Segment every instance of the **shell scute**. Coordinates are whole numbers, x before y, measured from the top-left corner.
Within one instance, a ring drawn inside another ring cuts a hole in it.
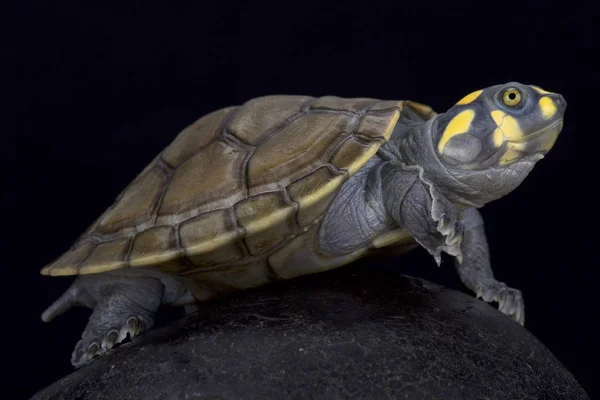
[[[223,128],[224,122],[238,107],[228,107],[210,113],[200,118],[180,132],[169,146],[162,152],[162,159],[170,166],[175,168],[192,156],[196,154],[204,147],[210,144],[221,132]]]
[[[151,265],[160,265],[161,270],[166,270],[176,272],[181,271],[181,264],[173,260],[180,256],[181,252],[178,246],[175,227],[171,226],[155,226],[140,233],[135,236],[129,256],[130,263],[131,267],[143,267]]]
[[[250,190],[250,194],[256,194],[267,191],[281,190],[294,181],[302,177],[327,161],[336,145],[350,132],[354,119],[340,113],[311,113],[293,121],[279,132],[265,141],[257,148],[249,162],[248,171]]]
[[[152,217],[156,203],[161,195],[168,180],[169,174],[166,170],[159,165],[155,166],[136,178],[126,191],[122,192],[112,208],[108,211],[98,223],[96,229],[102,233],[113,233],[123,228],[130,227],[143,222]]]
[[[235,210],[239,224],[245,229],[245,242],[251,255],[260,255],[284,241],[288,237],[293,235],[296,230],[294,219],[296,211],[294,204],[286,200],[283,191],[272,192],[254,196],[236,205]]]
[[[348,176],[343,173],[335,173],[330,167],[326,166],[318,169],[290,185],[288,189],[291,198],[297,203],[299,207],[297,219],[300,226],[304,227],[308,225],[325,212],[336,192],[335,188],[339,187]]]
[[[126,257],[130,246],[131,238],[129,237],[124,237],[97,244],[94,248],[89,256],[78,266],[78,274],[88,274],[113,270],[127,266]]]
[[[379,113],[367,114],[361,119],[357,128],[356,133],[367,138],[378,139],[385,141],[389,140],[400,115],[400,110],[392,110]]]
[[[336,168],[347,171],[349,175],[353,175],[358,169],[376,153],[380,146],[380,142],[372,142],[366,143],[354,137],[349,137],[340,145],[332,157],[331,162]]]
[[[85,242],[75,246],[66,252],[53,262],[42,269],[41,273],[45,275],[57,276],[70,275],[78,274],[78,267],[81,262],[88,257],[94,248],[93,242]]]
[[[264,96],[246,102],[234,116],[227,126],[227,131],[243,142],[254,146],[258,145],[264,138],[268,134],[291,118],[300,115],[304,105],[313,98],[305,96]]]
[[[163,198],[159,211],[159,216],[184,213],[191,210],[208,211],[231,206],[244,198],[245,194],[244,169],[244,160],[247,156],[246,151],[223,141],[218,140],[213,142],[204,149],[190,158],[174,172]]]
[[[245,255],[240,243],[242,232],[237,225],[232,209],[229,208],[200,215],[181,224],[179,228],[180,243],[185,252],[187,258],[195,267],[204,267],[216,264],[230,262],[242,259]]]

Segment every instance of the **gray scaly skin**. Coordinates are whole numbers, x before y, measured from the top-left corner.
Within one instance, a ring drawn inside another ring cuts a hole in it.
[[[397,124],[391,138],[367,164],[344,184],[327,212],[319,234],[319,249],[330,256],[341,256],[365,247],[377,236],[391,229],[402,227],[440,263],[442,251],[454,257],[457,271],[463,283],[486,302],[498,302],[499,310],[524,325],[524,300],[520,291],[494,279],[482,219],[478,208],[511,192],[523,181],[534,165],[552,146],[561,129],[566,103],[562,96],[515,82],[496,86],[470,94],[446,112],[424,122],[417,114],[406,109]],[[132,337],[150,329],[153,324],[153,316],[161,305],[185,305],[204,300],[191,295],[190,282],[178,277],[150,269],[127,269],[78,277],[70,288],[43,313],[42,320],[48,321],[75,305],[82,305],[95,309],[73,353],[72,364],[78,366],[110,349],[128,335]]]

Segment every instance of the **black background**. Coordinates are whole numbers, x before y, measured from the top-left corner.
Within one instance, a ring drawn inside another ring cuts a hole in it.
[[[524,291],[527,314],[526,327],[566,365],[593,398],[598,394],[598,271],[600,263],[596,255],[598,219],[598,95],[598,5],[575,6],[574,2],[439,2],[391,1],[240,2],[221,0],[157,5],[151,2],[124,2],[117,7],[79,2],[22,2],[14,21],[19,28],[11,38],[17,86],[16,143],[8,136],[2,156],[5,163],[4,234],[3,285],[6,289],[2,330],[9,360],[2,390],[4,398],[24,398],[70,372],[69,355],[80,335],[90,312],[77,309],[45,325],[38,316],[69,285],[71,278],[40,277],[39,269],[62,253],[111,203],[118,193],[180,130],[205,113],[267,94],[337,95],[389,99],[411,99],[429,104],[440,113],[473,90],[514,80],[564,94],[568,104],[564,130],[554,148],[515,192],[483,208],[496,278]],[[402,259],[392,261],[387,265],[464,291],[449,261],[440,267],[421,249]]]

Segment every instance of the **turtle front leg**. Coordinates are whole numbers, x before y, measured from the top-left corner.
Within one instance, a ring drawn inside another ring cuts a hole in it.
[[[388,162],[378,167],[374,172],[374,177],[369,181],[372,187],[381,189],[367,191],[373,200],[369,202],[372,207],[382,203],[388,214],[396,224],[407,229],[415,240],[432,255],[439,265],[441,261],[441,253],[445,252],[461,260],[462,256],[460,244],[463,236],[463,228],[458,212],[453,204],[422,178],[418,167],[409,167]],[[382,201],[376,200],[379,193]]]
[[[71,362],[73,366],[78,367],[95,357],[101,355],[123,340],[128,336],[132,338],[151,329],[154,323],[154,315],[162,304],[174,303],[176,299],[184,297],[185,291],[182,285],[172,279],[164,280],[154,276],[133,276],[117,271],[113,273],[105,273],[79,276],[63,295],[50,306],[42,315],[42,320],[47,322],[74,306],[81,305],[93,308],[93,312],[83,333],[72,354]]]
[[[463,258],[462,263],[455,261],[456,268],[462,282],[480,298],[487,302],[497,302],[499,311],[516,320],[519,324],[524,325],[525,315],[523,298],[520,290],[508,287],[505,283],[495,280],[491,266],[488,246],[485,234],[483,220],[479,212],[474,208],[469,208],[462,213],[461,220],[464,227],[464,232],[461,247]]]
[[[419,167],[400,165],[388,162],[382,164],[374,170],[374,176],[369,182],[372,189],[367,191],[372,199],[371,205],[383,204],[388,213],[398,225],[405,227],[419,244],[433,255],[438,265],[441,261],[441,251],[454,256],[457,270],[462,282],[480,298],[487,302],[498,302],[500,311],[524,325],[524,308],[523,299],[520,291],[494,279],[489,259],[489,252],[484,230],[483,220],[476,208],[470,208],[464,211],[461,216],[452,204],[428,182],[422,178]]]

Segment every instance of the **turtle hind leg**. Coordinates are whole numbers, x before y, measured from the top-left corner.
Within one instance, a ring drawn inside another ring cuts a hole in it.
[[[155,277],[141,276],[132,277],[115,274],[102,273],[78,277],[70,288],[42,314],[42,320],[47,321],[76,305],[85,305],[94,309],[80,340],[75,347],[70,361],[76,368],[96,356],[101,355],[128,336],[132,338],[150,329],[154,323],[154,315],[163,303],[165,287],[161,280]]]

